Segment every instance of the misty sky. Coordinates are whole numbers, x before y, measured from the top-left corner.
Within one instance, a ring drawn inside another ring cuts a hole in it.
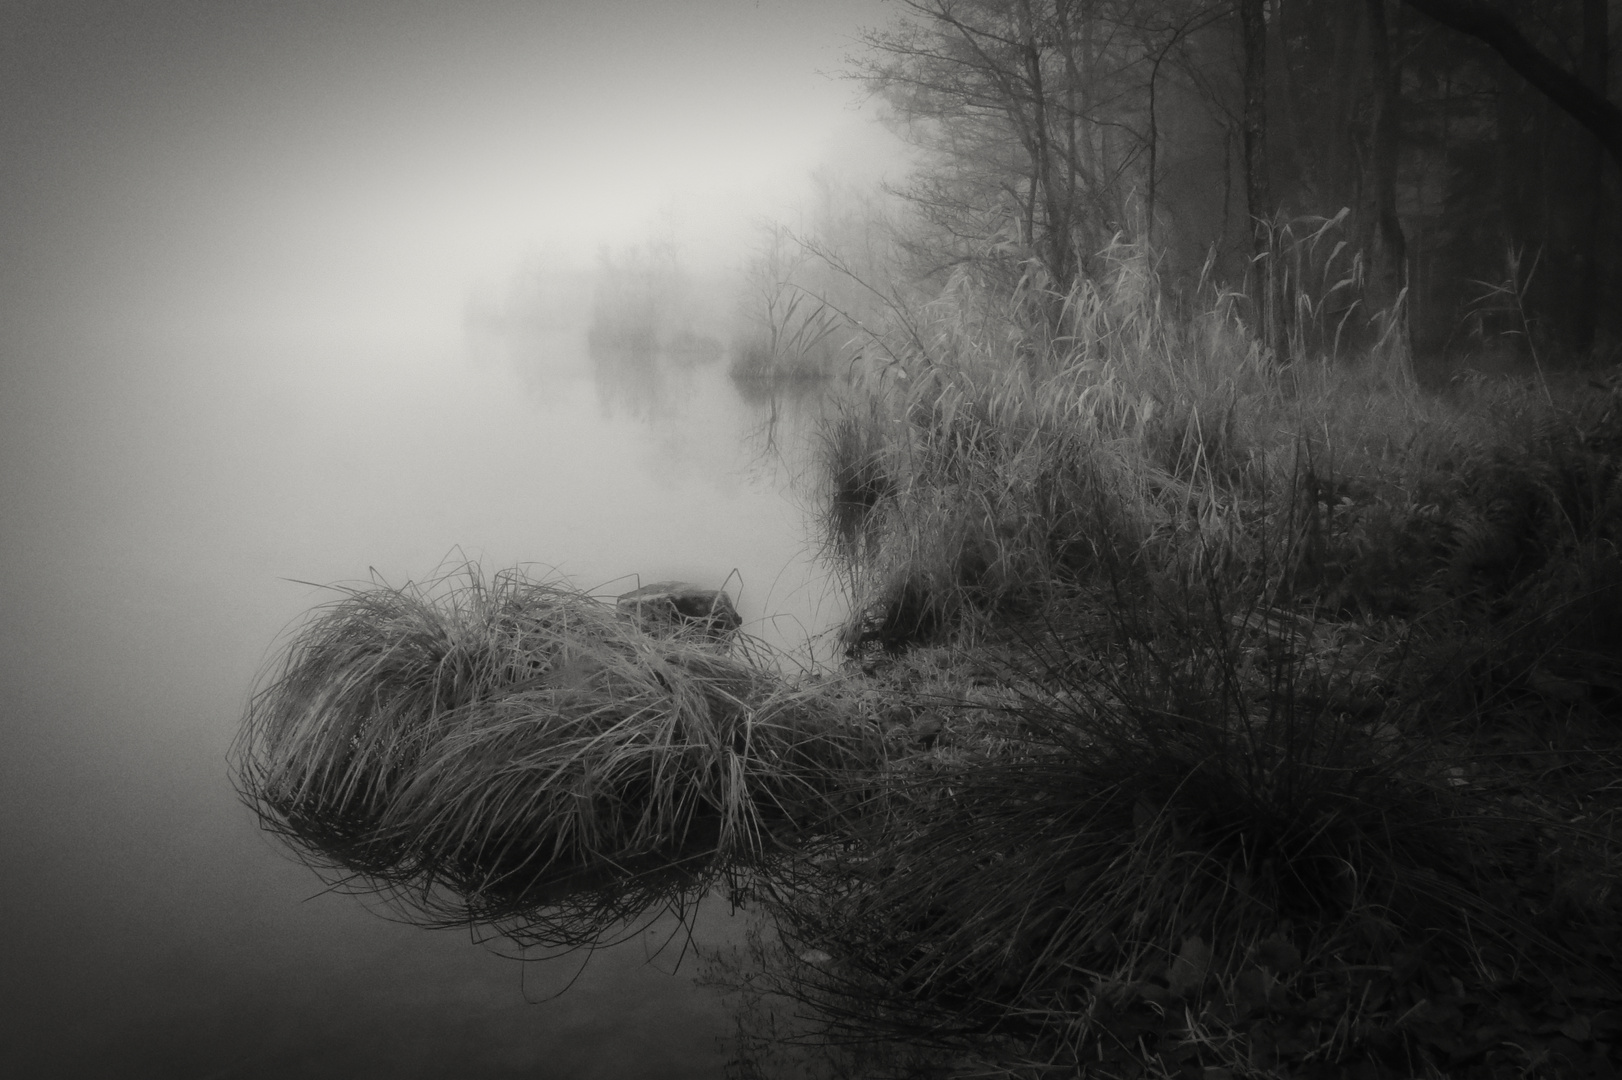
[[[886,15],[872,0],[218,0],[5,0],[0,52],[0,311],[11,334],[44,320],[102,334],[308,333],[312,328],[405,331],[456,306],[470,282],[498,278],[535,252],[589,259],[599,242],[631,243],[660,228],[676,231],[695,261],[715,257],[753,213],[778,211],[819,164],[862,156],[860,89],[835,77],[858,29]]]

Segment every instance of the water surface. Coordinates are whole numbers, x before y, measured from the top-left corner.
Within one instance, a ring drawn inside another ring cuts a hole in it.
[[[299,1077],[719,1076],[731,1022],[671,948],[651,960],[673,925],[591,958],[521,966],[459,934],[392,923],[351,896],[323,894],[320,881],[259,831],[228,783],[225,757],[252,682],[279,633],[330,594],[316,585],[377,577],[399,584],[466,557],[493,569],[528,562],[609,594],[670,576],[729,588],[755,632],[789,647],[839,616],[807,548],[804,513],[789,485],[799,465],[761,457],[763,410],[738,398],[719,365],[589,357],[580,326],[496,339],[449,326],[438,338],[94,332],[4,333],[3,625],[0,629],[0,919],[8,929],[0,1005],[0,1073],[11,1076]],[[738,931],[719,904],[700,914],[699,938],[719,941]]]

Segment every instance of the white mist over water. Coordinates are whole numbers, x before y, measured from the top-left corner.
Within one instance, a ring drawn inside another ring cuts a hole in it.
[[[599,244],[628,245],[664,229],[695,269],[724,262],[755,214],[787,205],[829,145],[863,143],[847,87],[825,80],[870,4],[485,2],[186,0],[12,0],[0,49],[0,675],[0,899],[8,978],[0,992],[0,1073],[60,1076],[716,1076],[727,1023],[716,1002],[625,950],[597,957],[574,990],[546,1006],[527,1005],[570,981],[573,965],[520,972],[457,935],[396,926],[322,885],[260,832],[229,786],[224,758],[251,686],[279,632],[330,593],[303,583],[423,579],[449,559],[553,565],[584,587],[633,574],[730,584],[747,619],[786,612],[781,643],[839,617],[816,586],[802,513],[748,438],[763,417],[732,395],[718,365],[666,373],[656,395],[598,379],[579,323],[527,344],[521,359],[466,337],[468,299],[542,253],[589,267]]]
[[[842,146],[873,146],[849,85],[818,73],[836,68],[868,4],[599,2],[588,4],[495,0],[456,6],[408,0],[268,5],[248,0],[119,4],[55,0],[24,16],[5,79],[13,97],[6,178],[29,206],[8,218],[16,285],[31,301],[71,305],[110,332],[399,335],[429,333],[453,319],[470,280],[502,276],[538,247],[589,263],[599,245],[622,246],[673,227],[690,263],[704,269],[737,256],[757,215],[785,213],[806,190],[810,171]]]

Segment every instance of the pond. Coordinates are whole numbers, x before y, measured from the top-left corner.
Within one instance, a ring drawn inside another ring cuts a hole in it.
[[[844,614],[808,539],[800,431],[769,404],[748,404],[726,379],[724,359],[590,355],[582,325],[500,334],[451,326],[440,336],[407,341],[351,335],[9,333],[3,434],[5,639],[0,654],[1,917],[10,930],[0,1002],[0,1073],[11,1076],[298,1077],[720,1076],[732,1025],[718,997],[692,983],[698,969],[671,919],[598,954],[519,965],[467,932],[419,930],[350,895],[334,893],[260,830],[229,782],[225,757],[254,679],[279,636],[338,582],[419,580],[470,559],[490,570],[527,563],[607,595],[671,577],[729,589],[751,630],[782,648],[801,646]],[[740,932],[723,903],[705,903],[696,921],[699,942],[725,942]]]

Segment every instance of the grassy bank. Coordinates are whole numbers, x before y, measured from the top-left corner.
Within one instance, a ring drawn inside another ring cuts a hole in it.
[[[1144,252],[1119,249],[1110,280],[1066,296],[1058,330],[960,285],[871,342],[869,364],[824,432],[824,543],[856,600],[847,643],[893,751],[883,790],[858,822],[775,867],[758,887],[781,935],[756,977],[734,981],[746,1008],[744,1074],[773,1075],[773,1024],[795,1011],[834,1075],[1392,1076],[1614,1076],[1622,1022],[1616,899],[1622,660],[1622,397],[1587,373],[1418,386],[1398,342],[1379,327],[1358,355],[1298,354],[1288,364],[1259,348],[1240,316],[1244,298],[1210,292],[1176,305],[1161,292]]]

